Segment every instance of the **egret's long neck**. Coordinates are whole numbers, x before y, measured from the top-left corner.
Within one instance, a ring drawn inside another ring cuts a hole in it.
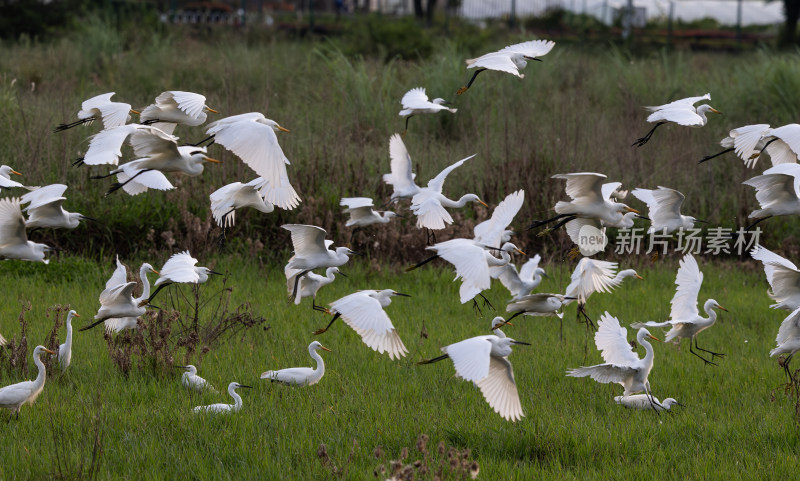
[[[445,207],[458,208],[464,207],[469,200],[472,198],[470,194],[466,194],[457,201],[454,201],[443,196],[440,203]]]
[[[233,410],[236,411],[240,410],[242,406],[242,399],[238,393],[236,392],[234,387],[230,387],[232,388],[229,388],[229,394],[233,397],[234,401],[234,406]]]
[[[708,319],[709,325],[713,325],[715,323],[717,315],[716,311],[714,310],[712,305],[707,304],[704,306],[704,310],[708,316]]]
[[[326,273],[326,278],[327,278],[329,282],[333,282],[335,279],[335,271],[332,269],[328,269]]]
[[[506,338],[506,335],[498,328],[492,330],[497,337],[502,338]]]
[[[140,269],[139,276],[142,282],[143,287],[141,297],[143,299],[149,298],[150,294],[150,285],[149,281],[147,277],[147,269],[144,265]]]
[[[34,359],[35,364],[38,370],[37,378],[34,381],[35,389],[39,389],[44,385],[46,377],[46,370],[44,365],[39,356],[35,356]]]
[[[644,359],[645,364],[652,366],[654,355],[654,351],[651,343],[644,338],[639,342],[645,349],[646,353]]]
[[[316,364],[314,371],[314,378],[317,379],[321,378],[324,374],[325,367],[322,357],[318,354],[316,350],[312,350],[310,353],[311,357],[315,360]]]
[[[504,266],[510,262],[510,255],[506,250],[501,250],[500,253],[501,259],[498,259],[492,255],[487,253],[486,257],[488,265],[493,266]]]
[[[73,331],[71,323],[73,315],[70,313],[67,317],[66,323],[67,331],[66,338],[64,344],[68,350],[69,349],[72,348],[71,347]]]

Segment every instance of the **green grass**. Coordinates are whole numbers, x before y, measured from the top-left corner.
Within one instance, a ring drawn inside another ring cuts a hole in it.
[[[612,402],[622,388],[563,376],[566,369],[601,361],[591,341],[586,355],[584,327],[574,322],[574,307],[567,310],[561,342],[556,318],[524,318],[504,330],[509,336],[533,343],[531,347],[518,346],[511,357],[526,418],[517,423],[506,423],[487,406],[476,388],[455,378],[451,362],[416,367],[415,361],[439,354],[439,347],[471,336],[487,334],[492,312],[478,318],[469,305],[460,305],[450,269],[428,267],[405,275],[390,267],[376,272],[357,259],[347,270],[349,276],[320,291],[320,302],[327,303],[360,288],[392,288],[415,297],[396,299],[387,310],[411,354],[395,363],[364,346],[354,332],[340,323],[318,339],[334,352],[323,353],[327,373],[318,385],[297,389],[265,383],[258,378],[263,370],[312,364],[305,347],[314,339],[310,331],[327,323],[326,316],[285,302],[283,272],[277,267],[262,267],[225,256],[207,262],[218,270],[230,269],[234,303],[250,301],[256,314],[266,316],[270,330],[254,329],[215,348],[204,360],[199,373],[221,390],[232,380],[255,386],[242,392],[245,407],[235,416],[209,418],[192,415],[193,405],[230,401],[226,394],[190,395],[179,383],[179,372],[162,374],[136,370],[126,379],[112,366],[99,330],[75,334],[73,363],[66,377],[51,376],[37,403],[6,424],[0,469],[2,479],[43,479],[70,472],[90,459],[94,426],[100,426],[102,450],[98,479],[317,479],[331,476],[315,456],[322,442],[338,466],[345,465],[354,439],[357,443],[346,479],[372,479],[373,468],[384,461],[371,457],[378,444],[395,460],[405,445],[413,451],[415,440],[421,433],[471,451],[481,468],[480,479],[575,479],[689,478],[742,479],[768,472],[775,479],[796,474],[797,428],[791,401],[782,394],[783,372],[768,354],[783,313],[770,310],[762,273],[738,265],[701,263],[705,278],[700,301],[712,296],[731,311],[700,336],[701,346],[728,354],[717,368],[707,367],[689,353],[686,345],[656,344],[651,384],[657,397],[674,397],[686,405],[671,415],[625,410]],[[96,296],[113,267],[66,257],[48,266],[8,262],[0,264],[6,299],[0,309],[0,332],[10,338],[17,330],[18,301],[31,301],[29,347],[42,342],[50,327],[45,308],[67,302],[81,314],[80,326],[97,311]],[[612,295],[594,295],[588,311],[596,319],[606,309],[624,324],[666,318],[673,289],[674,261],[637,266],[645,281],[629,280]],[[568,267],[546,266],[551,274],[539,291],[561,291],[568,280]],[[498,286],[486,294],[498,307],[507,294]],[[21,380],[4,374],[2,385]],[[424,325],[430,337],[419,337]],[[187,362],[177,353],[175,363]]]

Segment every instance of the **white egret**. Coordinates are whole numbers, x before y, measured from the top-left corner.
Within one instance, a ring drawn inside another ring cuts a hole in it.
[[[476,225],[473,230],[474,236],[474,241],[478,244],[487,246],[491,248],[500,248],[504,242],[508,242],[511,238],[513,231],[507,230],[514,218],[521,208],[524,202],[524,190],[519,190],[508,195],[495,207],[490,218]]]
[[[393,359],[403,357],[408,352],[387,314],[383,309],[391,304],[391,298],[395,296],[411,297],[410,296],[390,289],[382,290],[362,290],[339,299],[330,304],[330,312],[334,317],[327,326],[314,332],[315,336],[327,331],[336,320],[341,317],[344,322],[359,334],[366,345],[381,354],[385,352]]]
[[[44,258],[45,253],[54,250],[45,244],[29,241],[25,228],[25,222],[21,208],[21,202],[19,198],[1,198],[0,203],[0,258],[25,260],[30,261],[40,261],[46,264],[50,261]]]
[[[95,221],[97,220],[75,212],[68,212],[63,208],[63,204],[66,199],[63,195],[67,188],[65,184],[53,184],[32,190],[21,197],[21,204],[30,203],[24,210],[28,215],[26,222],[26,228],[32,229],[45,228],[59,228],[72,229],[77,228],[81,220],[88,220]]]
[[[140,297],[134,299],[133,292],[137,284],[135,281],[127,282],[127,271],[117,258],[117,267],[113,275],[106,284],[106,288],[102,291],[99,298],[101,306],[94,318],[95,322],[79,330],[85,331],[109,319],[124,318],[136,318],[146,313],[146,308],[140,305],[141,301],[148,299],[150,295],[150,284],[146,274],[150,272],[160,274],[149,263],[143,263],[140,268],[139,273],[143,288]]]
[[[595,343],[603,358],[606,363],[597,365],[567,370],[567,376],[576,377],[584,377],[589,376],[596,381],[602,383],[618,383],[624,387],[624,397],[643,391],[646,393],[652,408],[658,412],[650,388],[648,377],[654,363],[654,351],[652,345],[646,339],[660,340],[650,334],[646,328],[639,328],[636,339],[638,344],[643,346],[646,352],[644,358],[640,358],[633,350],[627,339],[627,330],[620,326],[618,319],[605,312],[598,324],[598,329],[595,335]]]
[[[531,229],[561,219],[556,225],[548,230],[553,230],[570,221],[577,218],[595,219],[609,225],[616,225],[623,221],[623,213],[631,213],[640,214],[640,212],[622,203],[611,200],[616,183],[604,183],[606,176],[598,173],[585,172],[581,173],[559,174],[550,177],[556,179],[563,179],[567,181],[565,188],[566,194],[573,200],[557,202],[554,208],[557,215],[549,219],[534,222],[527,229]]]
[[[7,165],[2,165],[0,168],[0,191],[4,188],[12,188],[16,187],[25,188],[24,184],[17,182],[10,179],[10,175],[17,175],[21,176],[23,175]]]
[[[61,366],[62,372],[65,372],[71,363],[72,351],[73,329],[71,323],[73,317],[81,317],[75,310],[70,310],[65,321],[67,332],[65,342],[59,345],[57,353],[57,359],[60,366]]]
[[[698,162],[701,163],[705,162],[730,152],[734,151],[736,155],[744,161],[746,167],[753,168],[757,162],[766,144],[764,137],[771,127],[767,124],[754,124],[740,127],[731,130],[728,136],[723,139],[719,144],[726,149],[714,155],[706,156]]]
[[[104,328],[107,333],[113,333],[128,329],[136,329],[138,325],[138,317],[124,317],[122,318],[112,318],[104,320]],[[127,282],[127,268],[119,260],[118,255],[116,258],[116,268],[113,274],[106,283],[105,288],[108,289]],[[146,277],[143,282],[147,282]],[[149,283],[147,288],[149,293]]]
[[[214,141],[232,152],[240,158],[268,184],[269,188],[262,189],[262,196],[267,201],[284,209],[291,209],[299,203],[300,199],[289,180],[286,165],[290,164],[278,142],[276,131],[290,132],[274,121],[265,118],[263,114],[254,112],[224,118],[208,125],[206,132]]]
[[[334,282],[336,273],[346,277],[343,273],[340,272],[338,267],[328,267],[325,272],[325,276],[319,275],[313,272],[309,272],[300,278],[297,288],[296,294],[294,298],[294,304],[299,305],[304,297],[312,297],[312,310],[328,311],[323,307],[316,305],[315,301],[317,292],[323,287]],[[291,275],[287,281],[287,287],[288,293],[291,297],[294,289],[295,277]]]
[[[400,199],[411,198],[420,191],[420,187],[416,185],[414,180],[416,176],[412,171],[412,162],[402,138],[398,133],[391,135],[389,147],[391,173],[383,175],[383,181],[393,187],[393,192],[390,199],[390,203],[396,202]]]
[[[34,362],[38,370],[37,378],[32,381],[25,381],[0,388],[0,408],[10,409],[14,413],[15,413],[18,420],[20,407],[26,403],[33,404],[44,388],[46,377],[46,370],[41,358],[42,353],[54,354],[52,350],[47,349],[43,346],[39,345],[34,349],[33,356]]]
[[[308,272],[318,268],[339,267],[345,264],[349,259],[349,255],[359,254],[346,247],[339,247],[332,251],[328,248],[333,242],[325,240],[326,231],[319,227],[309,225],[293,224],[285,224],[280,227],[290,231],[294,250],[294,255],[289,261],[286,267],[288,280],[290,270],[299,271],[291,274],[296,277],[292,297],[296,294],[298,280]]]
[[[526,67],[528,61],[532,60],[541,61],[538,57],[544,56],[551,51],[555,44],[553,41],[539,40],[534,40],[508,46],[496,52],[492,52],[477,58],[466,60],[467,69],[477,69],[467,85],[462,87],[457,91],[457,95],[460,95],[467,91],[475,80],[478,74],[486,70],[492,70],[504,72],[523,78],[525,76],[519,72]]]
[[[800,165],[791,163],[775,165],[760,175],[749,179],[742,184],[756,188],[756,198],[761,208],[750,213],[748,217],[757,219],[744,229],[748,230],[760,222],[774,216],[793,215],[800,215]]]
[[[794,311],[800,307],[800,271],[794,263],[772,252],[760,245],[756,245],[750,253],[753,258],[762,262],[766,276],[771,288],[768,292],[769,297],[777,303],[769,307],[786,310],[790,312]]]
[[[764,145],[757,154],[760,154],[765,148],[770,156],[773,166],[786,163],[797,163],[800,156],[800,124],[793,123],[767,130],[764,134],[762,141]],[[758,157],[754,152],[755,159],[753,165]]]
[[[504,287],[509,290],[512,300],[519,300],[523,297],[530,294],[539,285],[546,274],[545,270],[539,267],[541,256],[537,254],[522,265],[518,273],[516,266],[510,262],[503,266],[491,268],[492,276],[500,280]]]
[[[522,409],[511,363],[508,358],[512,351],[512,345],[530,345],[529,343],[517,341],[500,333],[496,335],[487,335],[474,337],[443,347],[444,355],[431,359],[422,361],[417,364],[429,364],[449,358],[453,361],[457,376],[467,381],[473,382],[481,391],[485,399],[496,413],[508,421],[518,421],[524,416]],[[494,321],[492,330],[496,330]],[[497,323],[498,328],[503,323]]]
[[[690,342],[690,352],[708,364],[717,365],[712,362],[715,357],[723,357],[723,354],[700,348],[697,342],[697,335],[702,331],[710,327],[715,323],[717,315],[714,308],[728,311],[713,299],[708,299],[703,306],[708,318],[700,317],[697,306],[699,292],[702,285],[703,276],[695,259],[691,254],[686,254],[680,262],[675,283],[677,287],[676,292],[671,302],[670,320],[662,322],[635,323],[631,326],[635,328],[646,327],[662,327],[671,326],[670,330],[666,333],[665,342],[675,339],[689,338]],[[706,352],[712,355],[712,361],[708,360],[692,349],[692,342],[697,350]]]
[[[560,318],[564,315],[559,310],[574,299],[560,294],[544,293],[536,293],[523,296],[507,305],[507,312],[515,313],[509,320],[520,315],[535,316],[550,316],[555,315]]]
[[[788,366],[795,353],[800,351],[800,307],[789,314],[782,322],[776,337],[777,346],[769,352],[771,357],[781,354],[790,354],[783,360],[783,367],[789,379],[794,380]]]
[[[677,405],[681,406],[683,405],[673,398],[667,398],[660,402],[656,397],[649,398],[646,394],[633,394],[635,395],[621,396],[615,396],[614,399],[616,403],[630,409],[645,410],[653,409],[657,411],[670,411],[673,405]]]
[[[144,124],[153,124],[157,127],[171,134],[177,124],[192,126],[199,126],[207,120],[207,112],[220,113],[205,104],[206,100],[205,96],[196,93],[180,91],[165,91],[156,98],[154,103],[142,110],[139,121]]]
[[[683,194],[676,190],[662,186],[658,186],[657,190],[639,188],[632,190],[632,195],[647,204],[649,210],[648,217],[651,221],[651,225],[647,232],[652,233],[656,232],[659,233],[669,234],[682,229],[689,230],[694,228],[695,223],[699,222],[704,223],[705,221],[697,219],[691,216],[685,216],[680,213],[680,208],[685,198]]]
[[[676,123],[680,125],[698,128],[706,125],[708,120],[705,112],[722,113],[707,104],[703,104],[695,108],[694,104],[703,100],[710,100],[710,92],[703,96],[685,98],[666,104],[658,106],[649,106],[644,108],[652,112],[647,119],[648,122],[656,122],[656,124],[645,136],[636,140],[632,145],[640,147],[648,142],[657,128],[661,125],[671,122]]]
[[[309,386],[318,383],[324,375],[325,369],[323,358],[316,352],[320,349],[330,352],[331,350],[325,347],[319,341],[314,341],[308,345],[308,351],[310,355],[316,362],[316,366],[314,369],[305,367],[297,368],[290,368],[274,371],[267,371],[261,374],[261,379],[268,379],[273,382],[279,382],[293,386]]]
[[[408,120],[415,115],[424,114],[435,114],[443,110],[446,110],[452,113],[456,113],[458,109],[445,106],[447,101],[441,98],[436,98],[429,101],[425,88],[419,87],[410,90],[403,95],[401,102],[403,109],[399,113],[400,116],[406,117],[406,132],[408,129]]]
[[[476,156],[476,153],[449,166],[428,182],[427,187],[421,188],[412,198],[411,210],[417,217],[417,227],[433,230],[445,229],[446,225],[453,223],[453,219],[444,207],[453,208],[460,208],[473,201],[488,207],[476,194],[464,194],[457,202],[445,197],[442,193],[443,184],[448,174],[468,160]]]
[[[588,299],[594,292],[610,292],[619,286],[627,277],[634,277],[641,280],[643,278],[633,269],[628,269],[616,272],[619,263],[593,259],[589,257],[584,257],[578,263],[571,276],[571,281],[566,290],[565,295],[569,298],[565,304],[569,304],[573,299],[578,301],[578,317],[583,315],[590,326],[594,324],[585,311],[585,306]]]
[[[515,251],[523,255],[525,254],[512,243],[507,242],[498,250],[502,258],[498,259],[489,253],[486,246],[481,246],[472,239],[457,238],[442,242],[425,248],[437,254],[406,269],[407,272],[416,269],[437,258],[441,258],[452,264],[456,270],[455,280],[461,279],[462,283],[459,290],[460,300],[462,304],[472,300],[483,291],[491,287],[491,278],[490,268],[502,266],[510,262],[510,252]]]
[[[203,378],[197,375],[197,368],[192,364],[184,366],[180,365],[175,365],[174,368],[179,368],[184,370],[181,379],[181,384],[185,387],[192,390],[200,392],[205,390],[216,393],[217,391],[214,387]]]
[[[264,180],[259,177],[245,184],[238,182],[231,183],[224,186],[210,194],[211,208],[212,214],[218,226],[222,227],[222,233],[220,237],[220,243],[224,241],[227,228],[233,226],[235,222],[235,210],[241,208],[251,207],[263,213],[270,213],[274,211],[274,205],[264,200],[259,191],[260,186],[263,184]]]
[[[92,123],[96,120],[101,120],[103,125],[103,129],[107,129],[126,124],[130,119],[130,113],[137,114],[141,113],[133,109],[130,104],[121,102],[112,102],[111,98],[116,92],[110,92],[96,96],[84,101],[80,110],[77,115],[79,120],[68,124],[60,124],[55,128],[55,132],[63,131],[82,124],[88,125]]]
[[[159,278],[155,281],[154,285],[157,289],[150,295],[142,299],[139,303],[140,307],[150,303],[163,288],[175,283],[201,284],[206,282],[210,275],[222,275],[206,267],[202,267],[196,266],[198,260],[192,257],[189,250],[174,254],[168,259],[159,272]]]
[[[374,206],[372,198],[358,197],[353,198],[343,198],[339,201],[341,206],[347,206],[342,212],[350,215],[345,225],[347,227],[356,227],[351,234],[351,243],[355,233],[364,227],[375,224],[386,224],[390,222],[393,217],[400,216],[394,212],[388,211],[377,212],[373,208]]]
[[[199,414],[219,414],[236,413],[242,408],[242,399],[235,390],[239,388],[251,388],[251,386],[243,385],[236,382],[231,382],[229,385],[227,390],[229,395],[234,399],[234,404],[225,404],[221,403],[202,406],[197,406],[193,408],[193,412]]]

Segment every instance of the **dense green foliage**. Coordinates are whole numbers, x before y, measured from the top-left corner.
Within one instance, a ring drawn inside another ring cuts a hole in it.
[[[403,446],[412,449],[419,434],[470,450],[480,465],[480,479],[738,479],[766,472],[778,480],[796,474],[798,441],[793,402],[782,393],[783,371],[767,354],[783,314],[769,309],[762,273],[728,264],[700,264],[706,278],[699,299],[714,298],[731,311],[700,336],[700,346],[727,354],[718,367],[707,367],[689,353],[687,346],[655,343],[655,366],[650,378],[656,396],[676,398],[686,406],[669,415],[625,410],[612,401],[622,388],[563,376],[566,369],[601,361],[591,339],[585,351],[586,329],[575,322],[574,306],[566,311],[562,342],[557,318],[523,318],[504,330],[510,337],[534,343],[531,347],[518,346],[511,357],[526,418],[509,424],[494,413],[473,386],[455,378],[451,362],[416,367],[415,361],[439,354],[439,347],[472,336],[487,334],[491,311],[480,317],[457,301],[457,288],[449,270],[430,267],[408,274],[373,271],[357,260],[347,271],[349,275],[320,291],[319,301],[325,304],[358,288],[392,288],[415,296],[396,299],[387,310],[411,354],[395,363],[364,346],[354,332],[341,323],[317,338],[334,352],[323,353],[327,371],[320,384],[298,390],[266,383],[257,378],[266,369],[312,365],[306,350],[313,330],[326,324],[328,316],[286,303],[283,277],[279,268],[260,268],[237,258],[221,257],[208,261],[217,270],[231,272],[234,302],[250,301],[256,313],[267,317],[271,329],[250,331],[213,349],[200,365],[200,373],[219,389],[234,381],[255,386],[242,392],[244,407],[235,417],[205,418],[191,414],[194,405],[231,401],[226,394],[192,395],[179,385],[179,372],[135,370],[126,379],[110,361],[100,329],[75,334],[72,366],[66,376],[51,375],[39,400],[6,425],[0,464],[1,479],[52,479],[60,474],[71,480],[81,465],[85,474],[91,464],[96,431],[99,427],[98,479],[320,479],[332,476],[317,458],[317,447],[323,442],[337,467],[347,466],[346,479],[372,479],[373,469],[387,460],[372,457],[373,448],[382,445],[387,457],[397,458]],[[76,320],[76,327],[88,322],[97,307],[96,295],[113,266],[68,258],[48,266],[6,262],[0,264],[5,300],[0,307],[0,332],[8,338],[18,336],[19,301],[32,301],[33,309],[25,315],[29,325],[29,352],[51,329],[44,309],[56,303],[70,303],[83,317]],[[595,295],[590,301],[589,314],[596,318],[607,309],[625,324],[667,317],[673,289],[675,262],[636,266],[646,280],[629,280],[612,295]],[[567,266],[546,265],[551,276],[540,286],[542,292],[562,290],[568,278]],[[507,297],[501,286],[486,294],[498,306]],[[1,385],[21,380],[19,375],[2,374]],[[204,289],[215,289],[220,279],[214,279]],[[356,440],[352,462],[346,461]],[[187,362],[179,353],[174,363]]]

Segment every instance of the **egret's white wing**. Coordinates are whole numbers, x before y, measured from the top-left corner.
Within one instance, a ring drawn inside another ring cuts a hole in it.
[[[639,329],[643,327],[664,327],[673,325],[673,321],[667,321],[659,322],[653,321],[643,322],[636,322],[631,324],[631,327],[635,329]]]
[[[493,409],[505,419],[512,421],[516,421],[520,419],[524,416],[521,405],[511,363],[506,357],[500,358],[490,356],[489,371],[486,377],[475,382],[480,389],[485,399]]]
[[[398,134],[393,134],[390,139],[389,149],[391,162],[391,173],[382,175],[385,183],[395,186],[395,190],[403,190],[415,185],[414,181],[415,175],[412,171],[412,162],[401,136]]]
[[[292,224],[286,224],[281,226],[286,230],[290,231],[295,254],[301,257],[307,257],[324,253],[328,250],[325,244],[326,231],[320,227],[308,225]]]
[[[620,326],[618,319],[610,315],[607,311],[601,316],[601,320],[598,323],[598,329],[595,335],[595,343],[605,362],[619,366],[630,366],[639,361],[639,357],[632,349],[627,339],[627,330]]]
[[[551,51],[555,44],[555,41],[545,40],[534,40],[508,46],[507,46],[498,52],[509,53],[517,53],[529,58],[534,58],[545,55]]]
[[[702,100],[710,100],[710,92],[702,96],[691,97],[677,100],[670,103],[658,106],[650,106],[644,107],[648,110],[652,111],[656,111],[665,109],[670,108],[678,108],[689,109],[693,108],[694,104]]]
[[[340,313],[343,320],[361,336],[363,341],[371,348],[381,353],[387,352],[391,359],[402,357],[408,352],[400,340],[390,319],[381,306],[379,301],[368,295],[376,291],[360,291],[344,297],[330,304],[331,310]]]
[[[121,170],[117,175],[118,182],[124,183],[123,190],[130,195],[136,195],[145,192],[150,188],[158,190],[172,190],[174,187],[162,172],[157,170],[149,170],[142,172],[138,165],[141,165],[136,161],[131,161],[121,166]],[[133,176],[137,176],[132,181],[128,182]]]
[[[632,194],[647,204],[649,211],[649,217],[654,228],[658,230],[670,222],[680,218],[680,208],[685,198],[683,194],[676,190],[661,186],[659,186],[657,190],[635,189]]]
[[[613,194],[622,186],[622,182],[611,182],[602,184],[601,189],[602,197],[606,200],[610,200]]]
[[[800,272],[794,263],[768,250],[762,246],[758,245],[751,252],[751,256],[755,259],[763,263],[766,276],[771,288],[770,297],[777,302],[772,308],[785,308],[794,306],[784,306],[782,303],[792,298],[800,298]]]
[[[25,194],[21,198],[21,204],[30,203],[27,209],[33,209],[59,199],[64,199],[63,194],[67,190],[67,186],[63,184],[53,184],[37,188]]]
[[[291,210],[298,206],[301,201],[299,196],[290,182],[286,168],[282,165],[280,175],[280,180],[277,189],[267,180],[262,177],[257,178],[249,184],[254,184],[259,191],[259,193],[266,202],[277,206],[285,210]]]
[[[82,119],[93,116],[91,110],[98,109],[102,106],[111,103],[116,103],[111,100],[111,98],[116,92],[110,92],[101,94],[86,100],[82,102],[81,111],[77,116]]]
[[[618,366],[611,364],[601,364],[595,366],[575,368],[567,371],[567,376],[576,377],[584,377],[589,376],[596,381],[602,383],[622,383],[635,374],[637,370],[628,366]]]
[[[104,328],[107,333],[112,333],[119,332],[126,329],[135,329],[138,324],[137,317],[125,317],[123,318],[112,318],[104,320]]]
[[[511,294],[513,298],[519,293],[523,286],[516,268],[513,264],[510,263],[499,267],[490,268],[490,272],[493,278],[499,279],[502,284]]]
[[[135,132],[141,127],[147,127],[137,124],[129,124],[103,130],[91,137],[88,149],[83,158],[83,162],[88,165],[97,165],[108,164],[117,165],[122,154],[121,148],[127,138]]]
[[[601,229],[601,224],[599,220],[592,218],[576,218],[569,221],[564,225],[568,236],[574,244],[581,246],[582,242],[580,239],[582,229],[587,225],[599,230]]]
[[[37,221],[40,219],[52,219],[61,217],[64,213],[63,204],[66,199],[65,197],[51,198],[49,203],[41,203],[35,207],[28,206],[25,210],[29,214],[28,222]]]
[[[111,277],[106,283],[105,288],[109,289],[116,286],[127,283],[127,270],[125,266],[120,261],[117,254],[116,261],[116,268]]]
[[[176,157],[180,155],[177,143],[178,138],[155,127],[151,126],[137,126],[130,135],[129,142],[133,149],[134,153],[137,157],[149,157],[157,155],[167,155],[171,157]],[[197,148],[204,151],[205,148]]]
[[[744,160],[747,167],[753,167],[758,157],[753,159],[749,158],[754,154],[758,154],[760,149],[757,146],[770,127],[768,124],[755,124],[740,127],[732,130],[728,133],[734,142],[733,146],[737,156]]]
[[[371,206],[362,206],[364,207],[351,208],[345,209],[345,212],[349,213],[350,217],[350,221],[354,222],[364,218],[372,217],[374,211]],[[350,224],[350,222],[347,223]]]
[[[606,176],[602,174],[585,172],[586,173],[555,174],[551,178],[560,179],[565,179],[567,182],[565,188],[566,193],[571,199],[587,198],[593,202],[602,202],[604,199],[602,191],[602,185]]]
[[[493,52],[474,59],[467,60],[467,68],[482,68],[509,73],[522,78],[525,74],[520,74],[516,64],[513,61],[508,53]]]
[[[25,221],[21,209],[20,198],[2,198],[0,201],[0,248],[8,246],[24,244],[28,242],[27,235],[25,229]]]
[[[402,98],[401,103],[405,109],[423,109],[431,107],[432,104],[429,100],[425,88],[419,87],[409,90]]]
[[[221,227],[229,227],[234,225],[235,221],[235,210],[232,211],[235,205],[235,195],[245,186],[240,182],[236,182],[226,185],[218,189],[209,195],[211,206],[212,214],[217,224]],[[225,226],[222,225],[223,215],[225,218]]]
[[[160,276],[154,284],[157,286],[167,281],[179,283],[198,283],[199,279],[199,275],[194,268],[198,261],[197,259],[192,257],[188,250],[183,252],[177,253],[171,256],[163,266],[160,272]]]
[[[519,273],[519,277],[525,280],[529,281],[533,279],[536,269],[538,268],[541,261],[541,257],[538,253],[534,257],[529,259],[526,263],[521,266]]]
[[[579,302],[584,303],[589,296],[595,292],[610,292],[621,283],[615,277],[618,264],[614,262],[604,261],[583,257],[573,272],[570,285],[566,289],[566,296],[577,298]]]
[[[476,383],[489,375],[490,362],[491,344],[486,336],[479,336],[468,339],[446,346],[442,350],[452,359],[457,375],[465,380]]]
[[[138,283],[132,281],[124,284],[120,284],[102,291],[99,297],[99,301],[103,307],[121,306],[131,303],[133,296],[133,291],[137,284]],[[99,318],[96,315],[95,319]]]
[[[354,198],[343,198],[339,201],[341,206],[345,206],[349,209],[344,210],[347,212],[351,209],[354,209],[364,207],[373,207],[373,201],[371,198],[361,197],[356,197]]]
[[[205,96],[196,93],[183,91],[169,91],[163,93],[156,98],[156,103],[167,103],[167,99],[171,97],[178,109],[179,109],[191,117],[197,119],[200,115],[204,113],[206,98]]]
[[[476,156],[478,154],[474,154],[454,163],[443,170],[435,177],[428,182],[428,188],[438,193],[442,193],[443,184],[448,174],[454,170],[459,167],[465,162]]]
[[[800,191],[800,165],[790,163],[776,165],[765,171],[762,175],[754,177],[743,182],[743,184],[751,186],[756,189],[756,198],[760,205],[764,208],[774,203],[790,203],[799,201],[798,194]]]
[[[671,302],[672,306],[670,316],[671,320],[677,320],[682,321],[695,319],[699,314],[697,304],[698,297],[703,279],[703,275],[695,259],[691,254],[687,254],[680,261],[675,283],[678,286],[675,294]]]
[[[436,230],[445,228],[447,224],[451,224],[454,221],[448,211],[442,206],[436,193],[428,189],[422,189],[412,197],[411,211],[417,216],[417,222],[416,224],[418,228],[426,228]]]
[[[0,188],[12,188],[19,187],[23,188],[26,187],[22,184],[5,177],[1,176],[0,177]]]
[[[668,121],[686,126],[698,126],[703,125],[703,118],[698,114],[696,112],[694,108],[690,106],[677,106],[675,107],[668,107],[655,111],[647,117],[647,122]]]
[[[490,219],[475,226],[474,230],[475,240],[477,243],[493,247],[500,247],[503,234],[521,208],[524,202],[524,190],[519,190],[508,195],[494,210]]]
[[[795,162],[799,154],[800,156],[800,125],[793,123],[778,127],[770,130],[766,135],[770,135],[776,137],[786,145],[792,153],[794,158],[791,162]],[[771,156],[772,156],[768,145],[767,149]],[[776,163],[773,157],[773,163]],[[780,163],[788,163],[786,162],[777,162]]]
[[[486,260],[486,251],[467,239],[453,239],[425,248],[435,251],[440,257],[453,265],[456,269],[456,279],[461,278],[468,286],[482,290],[489,289],[491,285],[491,278],[488,264]],[[471,297],[465,298],[466,292],[462,292],[461,299],[462,304],[469,301],[475,294]]]
[[[793,339],[800,338],[800,307],[787,316],[782,322],[776,338],[776,343],[779,345]]]

